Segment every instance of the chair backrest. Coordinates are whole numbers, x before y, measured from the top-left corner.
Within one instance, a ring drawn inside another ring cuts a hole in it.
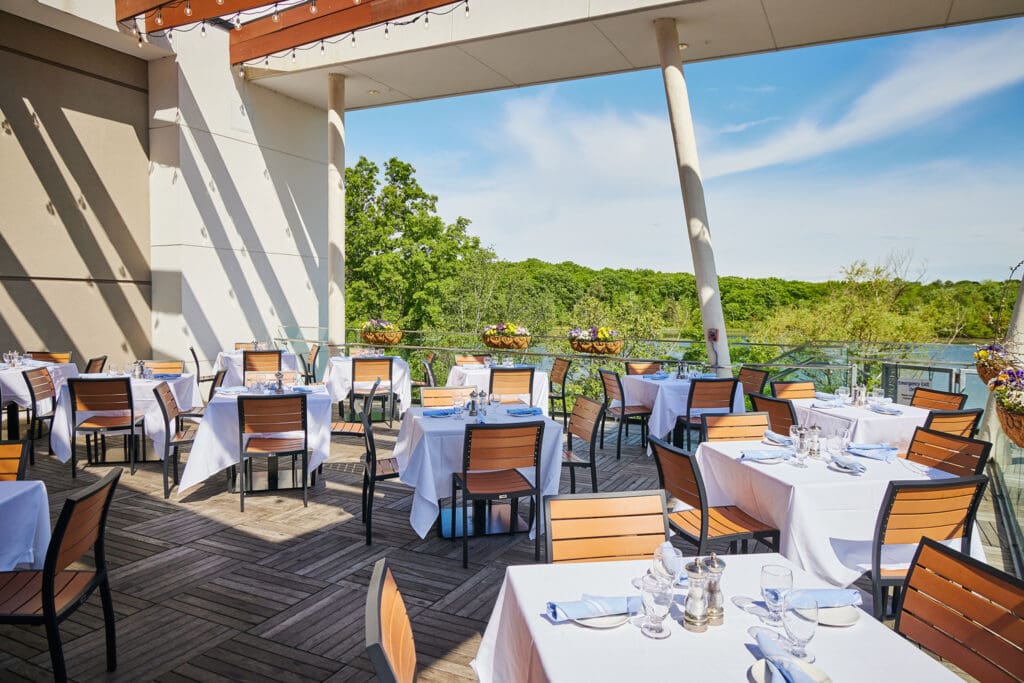
[[[655,549],[667,540],[669,531],[664,490],[637,491],[560,495],[545,498],[546,544],[548,563],[609,561],[652,558]]]
[[[470,395],[476,388],[472,386],[464,387],[424,387],[421,391],[421,405],[424,407],[451,407],[454,400],[458,399],[460,402],[464,403],[469,400]]]
[[[382,381],[378,378],[373,383],[370,389],[363,397],[361,409],[361,413],[366,415],[369,422],[372,417],[372,408],[374,399],[377,391]]]
[[[30,441],[0,441],[0,481],[12,481],[24,479],[28,461]]]
[[[967,395],[965,394],[941,391],[923,387],[919,387],[915,389],[910,402],[911,406],[923,408],[929,410],[961,410],[967,399]]]
[[[463,472],[536,467],[539,471],[539,461],[545,421],[531,421],[517,424],[467,424],[465,432],[463,455]]]
[[[772,382],[772,392],[776,398],[793,400],[794,399],[806,399],[815,397],[815,386],[813,382],[807,381],[797,381],[795,382]]]
[[[169,423],[177,418],[181,411],[169,386],[166,382],[161,382],[152,389],[157,402],[163,414],[165,424]]]
[[[245,435],[265,433],[307,432],[306,398],[305,394],[290,395],[239,396],[238,401],[238,413],[240,438],[244,447]]]
[[[923,539],[917,550],[902,592],[902,599],[895,616],[894,631],[953,664],[980,681],[999,683],[1024,680],[1024,581],[932,540]]]
[[[103,372],[107,359],[107,355],[101,356],[89,359],[85,369],[85,373],[99,373]]]
[[[625,363],[625,373],[628,375],[641,375],[654,374],[662,370],[662,363],[659,361],[631,361]]]
[[[702,523],[706,525],[706,497],[702,477],[695,457],[678,448],[672,446],[660,439],[651,436],[649,443],[654,454],[660,484],[668,496],[676,499],[701,512]]]
[[[529,402],[532,406],[533,385],[535,368],[503,368],[493,367],[490,371],[489,393],[501,395],[518,395],[525,394],[529,396]]]
[[[463,354],[455,354],[455,365],[484,365],[487,361],[491,359],[491,356],[486,354],[481,355]]]
[[[776,398],[762,394],[754,393],[750,397],[754,411],[767,412],[771,430],[783,435],[788,435],[790,427],[798,423],[792,402],[788,399]]]
[[[251,387],[257,383],[268,383],[266,382],[276,383],[277,377],[277,372],[246,371],[243,378],[243,382],[246,387]],[[295,385],[298,381],[298,373],[290,371],[286,372],[282,372],[282,383],[286,385]]]
[[[268,372],[276,372],[281,370],[282,364],[282,350],[259,351],[243,350],[243,372],[255,371]]]
[[[359,414],[359,419],[363,428],[364,442],[366,447],[365,458],[365,464],[369,478],[372,480],[376,478],[376,466],[377,462],[376,453],[375,440],[369,411],[364,408]]]
[[[185,371],[185,362],[181,360],[167,360],[163,361],[151,360],[144,360],[143,363],[145,368],[152,371],[155,374],[183,374]]]
[[[765,431],[769,428],[769,418],[767,413],[763,412],[745,413],[707,414],[701,415],[703,437],[704,441],[747,441],[762,440]]]
[[[69,379],[68,384],[73,412],[119,411],[134,414],[131,385],[131,378],[123,377],[110,378],[83,379],[77,378]]]
[[[372,381],[379,379],[384,383],[390,383],[392,379],[393,358],[386,358],[368,357],[366,358],[358,357],[352,359],[352,382],[363,382]]]
[[[411,623],[403,600],[386,559],[380,559],[375,564],[368,589],[365,614],[366,642],[366,653],[381,683],[411,683],[416,677],[416,655],[414,638]]]
[[[255,342],[234,342],[234,350],[244,350],[242,351],[251,350],[255,350]]]
[[[216,394],[216,389],[223,385],[226,375],[226,370],[218,370],[214,375],[209,392],[208,398],[208,402],[212,400]]]
[[[52,586],[55,576],[73,563],[79,561],[92,549],[93,561],[98,575],[106,570],[104,542],[107,515],[122,469],[117,467],[91,486],[73,492],[67,496],[51,537],[44,563],[43,583],[45,597],[47,585]]]
[[[604,404],[607,408],[613,400],[617,400],[625,404],[621,381],[618,373],[610,370],[602,369],[598,370],[601,379],[604,392]]]
[[[599,402],[584,396],[578,396],[575,401],[568,423],[569,450],[572,448],[572,437],[575,436],[593,445],[602,422],[605,406]]]
[[[191,344],[188,349],[193,360],[194,364],[195,377],[199,380],[202,375],[200,367],[200,364],[197,353],[194,348]]]
[[[968,552],[977,509],[988,480],[983,474],[939,480],[890,481],[877,519],[872,551],[872,572],[874,577],[880,577],[882,546],[896,544],[918,544],[924,537],[942,541],[961,538],[961,551]]]
[[[970,437],[975,436],[983,413],[983,408],[964,410],[931,410],[924,424],[924,428],[957,436]]]
[[[733,378],[720,378],[716,379],[691,379],[691,387],[688,399],[688,415],[693,409],[708,410],[731,411],[738,386],[738,381]]]
[[[758,394],[762,394],[767,383],[769,375],[768,371],[747,367],[740,368],[737,378],[742,386],[743,395]]]
[[[572,360],[560,358],[555,358],[549,377],[549,383],[553,385],[556,384],[564,386]]]
[[[429,352],[425,358],[421,360],[424,370],[424,381],[428,387],[436,387],[437,384],[433,369],[433,363],[435,355],[433,352]]]
[[[948,472],[958,476],[965,476],[973,474],[982,474],[993,444],[988,442],[949,434],[919,427],[915,429],[915,433],[907,451],[906,458],[911,461]]]
[[[67,364],[71,362],[72,352],[67,352],[32,351],[26,353],[30,358],[34,360],[60,364]]]
[[[306,361],[307,367],[307,371],[311,371],[315,369],[321,346],[317,344],[313,344],[310,348]]]
[[[49,371],[45,368],[35,368],[21,372],[25,381],[30,395],[31,407],[34,411],[38,406],[38,402],[50,398],[54,398],[56,393]]]

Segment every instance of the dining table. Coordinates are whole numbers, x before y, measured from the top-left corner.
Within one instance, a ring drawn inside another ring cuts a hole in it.
[[[132,402],[136,416],[144,415],[144,434],[152,440],[157,457],[162,459],[165,434],[162,412],[153,391],[162,381],[167,383],[179,408],[186,412],[193,407],[202,406],[203,402],[194,373],[170,373],[149,378],[131,378]],[[69,388],[65,382],[59,392],[50,433],[50,449],[62,463],[71,459],[71,439],[73,430],[71,402]],[[86,373],[78,376],[82,379],[102,379],[114,377],[125,378],[129,375],[110,373]],[[79,423],[91,415],[99,415],[111,413],[83,413],[78,414]]]
[[[213,368],[215,372],[225,370],[225,375],[223,385],[228,386],[236,386],[244,384],[243,357],[244,350],[225,350],[218,353]],[[299,372],[297,355],[289,351],[282,351],[281,362],[281,371],[286,372]]]
[[[207,404],[189,453],[185,468],[179,481],[178,496],[210,477],[240,463],[240,434],[238,412],[238,400],[240,396],[259,395],[240,386],[225,386],[217,390],[212,400]],[[286,395],[295,395],[300,392],[307,396],[307,418],[308,444],[310,452],[307,470],[310,475],[330,456],[330,432],[332,401],[323,386],[286,389]]]
[[[8,440],[19,440],[20,427],[17,411],[30,406],[31,396],[23,374],[24,371],[39,368],[46,368],[57,392],[63,386],[67,379],[77,377],[79,373],[77,366],[73,363],[55,363],[25,358],[15,367],[8,363],[0,363],[0,406],[7,408]],[[51,410],[50,399],[40,401],[39,410],[44,414]]]
[[[22,569],[42,569],[51,535],[48,498],[46,486],[42,481],[32,480],[0,481],[0,521],[4,527],[0,537],[0,572]]]
[[[469,364],[471,365],[456,365],[451,368],[447,380],[446,386],[468,387],[472,386],[479,392],[489,392],[490,386],[491,366]],[[532,394],[523,394],[518,396],[519,400],[532,406],[539,407],[547,416],[549,407],[549,377],[547,372],[537,369],[534,373]],[[521,368],[530,366],[510,366]],[[509,366],[494,366],[498,367],[511,367]]]
[[[780,530],[780,552],[795,564],[835,586],[848,586],[871,568],[871,548],[878,516],[889,482],[896,480],[936,480],[954,478],[953,474],[898,458],[887,461],[851,456],[866,469],[861,475],[844,472],[823,458],[807,458],[805,468],[794,467],[792,459],[775,462],[742,459],[744,451],[786,450],[760,441],[704,441],[696,451],[709,507],[735,505],[758,520]],[[885,545],[882,557],[883,568],[906,568],[913,555],[916,545]],[[972,536],[971,555],[985,561],[980,532],[975,528]]]
[[[352,358],[336,356],[330,358],[324,377],[324,382],[333,401],[338,402],[347,400],[353,388]],[[411,395],[412,383],[410,369],[407,362],[400,357],[392,356],[392,390],[398,397],[402,412],[411,405],[412,400]],[[355,390],[360,391],[367,391],[372,387],[373,381],[355,382]],[[382,378],[382,382],[378,389],[378,395],[383,395],[388,389],[386,380]]]
[[[755,681],[754,671],[764,663],[752,629],[768,628],[750,605],[760,600],[760,571],[765,564],[781,565],[792,570],[794,589],[824,588],[829,584],[776,553],[726,556],[721,583],[724,594],[724,622],[703,632],[686,631],[682,624],[682,610],[687,588],[676,588],[666,625],[670,635],[662,640],[646,637],[638,626],[640,617],[623,618],[616,628],[593,628],[570,620],[557,622],[548,617],[548,602],[580,600],[583,594],[601,596],[633,596],[639,594],[630,581],[649,570],[652,562],[642,560],[584,563],[515,565],[508,568],[472,667],[481,682],[600,681]],[[857,607],[845,627],[818,625],[806,649],[816,657],[814,665],[837,683],[845,681],[960,681],[951,670]]]
[[[869,405],[858,406],[847,403],[838,406],[834,400],[806,398],[792,400],[798,423],[803,426],[820,426],[824,435],[837,435],[851,429],[851,441],[871,443],[886,442],[904,452],[912,440],[916,428],[924,425],[929,414],[928,410],[919,407],[895,404],[879,404],[878,409]],[[890,414],[897,410],[900,414]]]
[[[627,405],[642,405],[651,410],[648,426],[650,435],[662,438],[672,432],[676,425],[677,418],[685,416],[693,379],[700,378],[666,376],[649,374],[645,375],[622,375],[622,386]],[[731,412],[738,413],[746,412],[742,391],[736,391]],[[729,412],[718,409],[694,409],[693,414]]]
[[[426,538],[441,510],[441,500],[451,496],[452,473],[462,472],[463,450],[466,426],[478,418],[465,415],[432,417],[429,413],[424,416],[424,408],[416,406],[406,412],[401,424],[393,451],[398,463],[401,482],[414,488],[410,517],[411,526],[421,538]],[[542,415],[518,417],[507,413],[513,406],[498,406],[487,409],[486,422],[512,425],[526,421],[542,420],[544,424],[540,462],[541,496],[557,495],[561,478],[562,424]],[[531,481],[535,481],[531,467],[519,471]]]

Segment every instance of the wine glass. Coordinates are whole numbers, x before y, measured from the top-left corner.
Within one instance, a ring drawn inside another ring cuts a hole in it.
[[[839,434],[829,436],[826,440],[827,451],[830,457],[830,458],[840,454],[843,452],[843,436]]]
[[[815,657],[806,650],[806,646],[814,636],[818,622],[818,603],[812,598],[802,597],[798,600],[787,600],[782,615],[782,622],[787,635],[792,644],[791,652],[793,656],[810,664],[815,661]]]
[[[761,593],[769,613],[768,622],[777,625],[781,623],[780,614],[784,607],[787,594],[792,589],[793,581],[792,570],[779,565],[764,565],[761,570],[760,583]]]
[[[455,419],[459,420],[463,420],[463,405],[461,401],[461,397],[455,396],[452,402],[452,406],[455,418]]]
[[[654,575],[664,580],[669,581],[671,585],[676,585],[683,568],[683,557],[682,552],[677,548],[664,545],[657,546],[654,551],[651,572]]]
[[[645,617],[641,629],[644,635],[656,639],[667,638],[670,634],[670,630],[664,627],[663,620],[668,616],[673,599],[672,583],[654,574],[648,574],[643,577],[641,584],[641,594]]]
[[[838,402],[842,404],[848,403],[850,395],[850,388],[846,386],[838,386],[835,391],[835,396]]]
[[[789,437],[791,440],[794,451],[800,440],[800,433],[799,435],[800,428],[798,424],[794,424],[789,427]]]

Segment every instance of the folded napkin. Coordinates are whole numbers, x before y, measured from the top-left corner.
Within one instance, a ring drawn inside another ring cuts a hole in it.
[[[811,405],[812,408],[829,409],[837,407],[833,402],[828,402],[814,401]]]
[[[851,444],[847,452],[857,456],[888,462],[893,461],[897,456],[897,448],[856,448]]]
[[[699,378],[706,379],[714,379],[718,377],[719,376],[715,373],[702,373]]]
[[[455,414],[454,408],[431,408],[423,411],[423,415],[435,417],[450,416]]]
[[[243,386],[229,386],[227,387],[223,386],[216,389],[217,393],[230,394],[239,394],[244,393],[249,390]]]
[[[785,460],[793,457],[793,452],[789,450],[779,450],[775,449],[769,450],[755,450],[745,449],[741,451],[740,460],[751,460],[755,461],[766,460],[771,460],[781,458]]]
[[[866,467],[861,463],[856,461],[856,459],[842,455],[832,455],[832,461],[840,466],[850,470],[856,473],[862,473],[866,471]]]
[[[642,604],[640,596],[620,596],[606,597],[583,594],[580,600],[572,601],[548,602],[546,608],[547,615],[555,622],[621,614],[630,614],[641,611]]]
[[[515,407],[507,409],[507,414],[513,416],[525,416],[542,415],[543,411],[538,407]]]
[[[152,375],[153,379],[176,379],[181,377],[181,373],[157,373]]]
[[[663,380],[669,377],[668,373],[664,371],[660,371],[645,375],[645,379],[656,380]]]
[[[793,441],[790,437],[779,434],[770,430],[766,430],[764,433],[764,438],[772,443],[784,446],[793,447]]]
[[[788,599],[791,604],[799,608],[805,604],[809,607],[815,602],[819,608],[832,608],[848,606],[858,606],[862,604],[861,592],[856,589],[826,589],[798,589],[789,593]]]
[[[870,406],[869,405],[869,410],[880,414],[889,415],[902,415],[904,411],[891,405],[875,404]]]
[[[814,679],[801,668],[798,663],[782,646],[773,634],[768,631],[759,631],[756,636],[757,644],[767,663],[769,675],[766,679],[771,683],[813,683]]]
[[[892,448],[888,443],[882,442],[874,443],[876,442],[856,442],[848,444],[850,449],[871,450],[888,450]]]
[[[305,386],[295,386],[291,388],[293,392],[305,393],[307,394],[314,393],[315,389],[311,387]]]
[[[668,541],[661,543],[663,563],[666,569],[673,573],[674,576],[679,576],[682,572],[684,562],[682,556],[678,556],[673,553],[674,545]]]
[[[827,401],[831,401],[835,399],[835,395],[830,393],[824,392],[815,392],[815,398],[820,400]]]

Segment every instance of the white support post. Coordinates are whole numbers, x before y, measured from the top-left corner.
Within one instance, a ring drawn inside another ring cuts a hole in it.
[[[344,183],[345,163],[345,77],[340,74],[328,74],[328,193],[328,294],[327,298],[328,344],[343,345],[345,341],[345,187]]]
[[[1004,470],[1009,467],[1011,458],[1010,449],[1012,445],[1008,438],[1003,434],[996,412],[996,404],[994,395],[990,393],[987,401],[983,420],[978,434],[979,438],[992,443],[993,447],[990,458],[998,463]],[[1024,358],[1024,276],[1022,276],[1015,303],[1006,332],[1005,347],[1018,361]]]

